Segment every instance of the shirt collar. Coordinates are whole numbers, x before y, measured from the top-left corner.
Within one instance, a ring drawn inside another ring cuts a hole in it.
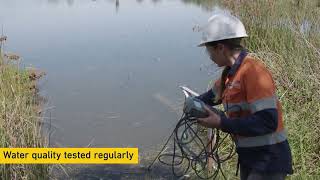
[[[243,61],[246,56],[247,56],[248,52],[246,50],[242,50],[238,57],[235,61],[235,62],[231,67],[230,72],[229,70],[228,76],[232,76],[235,75],[235,74],[239,68]]]

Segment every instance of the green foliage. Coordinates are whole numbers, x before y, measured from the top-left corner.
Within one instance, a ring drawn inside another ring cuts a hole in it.
[[[8,60],[5,61],[0,50],[0,147],[44,147],[44,140],[41,134],[40,116],[38,118],[37,110],[38,104],[36,100],[36,94],[34,82],[30,80],[29,73],[25,70],[19,68],[18,62],[11,62]],[[0,165],[0,179],[48,179],[48,165]]]
[[[239,1],[225,0],[219,2],[219,6],[230,10],[232,14],[238,16],[244,23],[250,37],[245,42],[246,46],[252,54],[262,60],[273,73],[278,89],[278,95],[282,103],[285,123],[293,156],[294,166],[294,174],[289,178],[294,179],[317,179],[320,175],[320,145],[319,141],[320,135],[320,71],[320,13],[319,2],[316,0],[252,0]],[[233,179],[236,166],[230,167],[226,164],[225,166],[226,170],[225,174],[231,174],[227,177]],[[187,0],[196,4],[207,5],[209,1],[197,1]],[[212,10],[213,6],[207,8]]]

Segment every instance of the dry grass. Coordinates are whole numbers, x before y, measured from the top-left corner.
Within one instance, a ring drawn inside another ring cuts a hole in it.
[[[284,113],[284,118],[293,155],[294,167],[294,174],[289,178],[294,179],[320,179],[320,126],[319,122],[320,116],[320,10],[319,5],[320,1],[316,0],[283,0],[279,1],[273,0],[216,0],[185,0],[196,4],[207,5],[213,2],[217,2],[211,8],[218,4],[220,7],[224,7],[240,18],[244,23],[250,37],[245,42],[246,46],[253,55],[260,58],[273,73],[278,89],[278,95],[281,99]],[[223,166],[229,179],[234,179],[235,165],[236,158]]]
[[[320,126],[318,121],[320,118],[320,40],[320,9],[316,5],[317,1],[313,0],[303,1],[295,1],[289,0],[277,1],[273,0],[263,1],[252,1],[225,1],[224,6],[229,7],[233,13],[239,16],[245,24],[250,35],[246,42],[248,49],[261,59],[273,73],[278,89],[278,95],[281,99],[283,106],[285,122],[293,155],[294,167],[294,174],[290,177],[293,179],[313,179],[320,176],[320,146],[319,142],[320,132]]]
[[[16,55],[12,54],[9,56],[4,56],[1,49],[0,54],[0,147],[44,147],[44,140],[41,131],[40,118],[36,108],[40,105],[37,101],[36,94],[36,90],[34,86],[35,82],[30,79],[30,73],[23,69],[19,69],[19,63],[12,62],[10,60],[19,61],[20,57]],[[46,179],[48,176],[48,165],[0,165],[0,179]]]

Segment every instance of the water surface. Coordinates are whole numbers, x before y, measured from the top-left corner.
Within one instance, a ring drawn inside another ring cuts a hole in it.
[[[187,85],[200,92],[205,91],[209,81],[213,76],[214,66],[207,66],[211,63],[202,49],[195,46],[201,40],[201,33],[193,32],[194,26],[205,23],[211,12],[194,4],[178,0],[156,1],[147,0],[141,1],[125,0],[117,2],[116,0],[98,0],[94,1],[84,0],[29,0],[25,1],[11,0],[0,0],[0,22],[4,28],[4,33],[9,37],[5,47],[6,51],[15,52],[21,55],[25,66],[31,65],[46,71],[47,75],[40,83],[41,92],[48,100],[47,107],[55,107],[46,116],[51,115],[52,128],[56,131],[52,134],[50,145],[54,147],[82,147],[90,144],[97,147],[139,147],[142,154],[161,144],[178,120],[178,116],[174,109],[183,100],[183,96],[178,87],[180,85]]]

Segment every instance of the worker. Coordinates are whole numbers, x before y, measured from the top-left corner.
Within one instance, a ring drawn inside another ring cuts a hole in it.
[[[281,105],[276,94],[276,86],[271,74],[261,61],[249,55],[247,51],[242,44],[242,39],[248,36],[242,22],[236,17],[226,12],[214,14],[209,20],[207,25],[203,28],[203,38],[199,46],[205,47],[210,59],[220,67],[224,67],[221,78],[216,81],[212,89],[197,97],[210,106],[217,105],[222,103],[228,117],[221,117],[206,107],[210,116],[197,120],[200,125],[211,128],[217,128],[227,133],[231,134],[236,145],[236,149],[238,156],[238,169],[240,165],[240,180],[283,180],[289,174],[293,174],[291,152],[284,126],[282,115]]]

